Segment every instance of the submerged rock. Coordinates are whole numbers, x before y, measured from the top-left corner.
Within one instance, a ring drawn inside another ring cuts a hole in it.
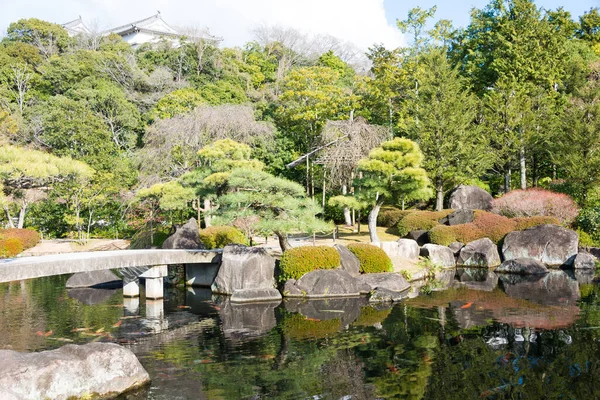
[[[578,236],[576,232],[564,228],[557,225],[541,225],[522,231],[517,231],[509,233],[504,239],[502,250],[503,256],[505,260],[510,260],[522,258],[537,260],[549,266],[572,266],[575,258],[578,252]]]
[[[182,226],[177,228],[175,233],[168,237],[163,243],[162,248],[165,249],[205,249],[204,245],[200,239],[197,221],[192,217],[187,223]]]
[[[457,262],[458,265],[473,267],[488,267],[486,268],[497,266],[501,264],[500,256],[498,252],[497,245],[492,242],[489,238],[484,238],[469,243],[460,250],[459,256]]]
[[[394,291],[382,288],[378,288],[373,292],[369,298],[369,302],[372,303],[397,302],[398,302],[408,297],[408,293],[406,291],[402,292]]]
[[[470,186],[460,185],[452,192],[449,198],[449,208],[456,210],[464,209],[465,210],[484,210],[488,211],[492,209],[492,205],[493,197],[486,191],[476,186]]]
[[[371,274],[364,274],[357,278],[362,283],[369,286],[371,290],[380,289],[384,289],[389,291],[400,292],[406,291],[410,288],[410,284],[400,274],[394,273],[373,273]]]
[[[0,399],[63,399],[93,397],[112,397],[150,382],[150,377],[131,350],[112,343],[92,343],[84,345],[67,345],[55,350],[32,353],[21,353],[9,350],[0,350]]]
[[[509,273],[523,275],[540,275],[547,274],[549,271],[545,265],[538,261],[530,259],[525,259],[521,258],[521,259],[508,260],[501,264],[495,271],[499,273]]]

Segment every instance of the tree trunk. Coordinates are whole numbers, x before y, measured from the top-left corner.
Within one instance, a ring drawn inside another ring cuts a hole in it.
[[[287,239],[286,235],[280,232],[274,232],[275,234],[278,238],[279,244],[282,251],[283,252],[291,248],[291,247]]]
[[[346,226],[353,226],[353,223],[351,213],[349,208],[348,207],[344,207],[344,221]],[[345,185],[342,185],[342,194],[345,195],[347,194],[347,185],[343,184]]]
[[[11,228],[15,228],[12,217],[9,210],[8,206],[4,206],[4,209],[5,213],[8,223],[8,227]]]
[[[377,218],[381,207],[381,203],[378,202],[373,208],[370,212],[368,218],[368,224],[370,237],[370,241],[373,243],[379,243],[379,239],[377,233]]]
[[[21,207],[20,212],[19,210],[19,215],[17,228],[19,229],[23,229],[24,225],[24,221],[27,208],[28,204],[24,202]]]
[[[527,189],[526,172],[526,159],[525,148],[521,146],[520,153],[520,177],[521,189],[523,190]]]
[[[213,225],[212,224],[211,222],[212,218],[210,214],[211,206],[211,200],[205,198],[204,203],[204,217],[205,227],[209,227]]]
[[[443,182],[441,177],[436,178],[436,211],[442,211],[444,207],[444,197]]]
[[[504,190],[505,194],[510,192],[511,188],[511,170],[510,166],[507,165],[505,168],[504,177]]]

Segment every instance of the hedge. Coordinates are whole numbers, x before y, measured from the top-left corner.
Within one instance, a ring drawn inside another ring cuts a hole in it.
[[[387,207],[382,207],[378,215],[377,222],[377,226],[385,227],[389,228],[392,227],[396,227],[399,221],[411,213],[411,211],[404,211],[396,207],[386,206]]]
[[[390,257],[380,248],[373,245],[361,243],[354,243],[347,246],[350,251],[360,260],[360,273],[374,273],[393,272],[393,266]]]
[[[398,233],[401,236],[406,236],[410,231],[417,230],[430,230],[439,225],[439,220],[453,212],[453,210],[444,210],[439,212],[433,211],[412,211],[401,219],[399,221],[397,225]]]
[[[561,225],[560,221],[556,217],[542,216],[533,216],[535,217],[521,218],[516,218],[512,219],[516,222],[516,226],[515,230],[521,231],[530,228],[541,225],[548,224]]]
[[[14,257],[23,251],[33,247],[39,243],[40,237],[36,231],[29,229],[21,229],[11,228],[9,229],[0,229],[0,257],[6,258],[7,257]]]
[[[211,249],[222,248],[230,244],[242,244],[247,245],[248,243],[244,234],[236,228],[229,226],[212,226],[199,231],[200,239],[207,249]]]
[[[22,241],[16,238],[10,238],[8,239],[0,239],[0,257],[7,258],[14,257],[23,251],[24,249]]]
[[[291,279],[298,279],[308,272],[320,269],[334,269],[339,267],[341,263],[340,255],[335,248],[326,246],[304,246],[300,247],[294,248],[285,251],[281,257],[280,266],[280,273],[278,279],[281,283]]]
[[[536,216],[553,217],[559,220],[565,226],[571,224],[579,214],[579,210],[573,199],[568,195],[538,188],[523,190],[514,190],[493,201],[493,211],[497,213],[511,218],[522,217],[532,217]]]

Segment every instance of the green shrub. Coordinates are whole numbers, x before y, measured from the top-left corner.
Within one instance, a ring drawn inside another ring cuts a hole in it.
[[[516,224],[515,230],[519,231],[531,228],[537,226],[547,224],[551,224],[560,225],[560,221],[555,217],[543,216],[533,216],[535,217],[515,218],[513,220]]]
[[[377,226],[386,227],[396,227],[399,221],[403,218],[411,213],[411,211],[404,211],[398,208],[389,206],[387,207],[382,207],[378,215],[377,222]]]
[[[579,215],[576,220],[576,227],[585,232],[596,242],[600,242],[600,207],[593,207],[591,208],[586,208],[582,209]]]
[[[578,228],[577,233],[579,237],[579,245],[582,247],[596,247],[598,243],[593,239],[591,235],[579,229]]]
[[[360,262],[360,273],[374,273],[393,272],[393,267],[392,262],[388,255],[380,248],[373,245],[361,243],[354,243],[347,246],[350,251],[355,255],[356,255]]]
[[[453,212],[453,210],[444,210],[439,212],[429,211],[412,211],[401,219],[400,220],[397,225],[398,232],[400,236],[406,236],[410,231],[417,230],[430,230],[439,224],[439,220],[445,217],[449,214]]]
[[[201,241],[207,249],[211,249],[222,248],[230,244],[242,244],[247,245],[248,243],[246,238],[242,232],[235,228],[230,226],[213,226],[204,229],[199,232]]]
[[[336,249],[328,246],[303,246],[286,250],[281,257],[280,266],[281,273],[278,279],[281,283],[291,279],[298,279],[308,272],[320,269],[334,269],[339,267],[341,263],[340,255]]]
[[[453,242],[458,241],[456,235],[456,231],[455,227],[451,226],[443,225],[438,225],[431,229],[429,233],[429,238],[432,243],[440,245],[447,246]]]
[[[23,242],[18,238],[9,238],[7,239],[0,239],[0,257],[7,258],[14,257],[20,253],[24,250]]]
[[[11,228],[7,229],[0,229],[0,239],[19,239],[22,245],[24,250],[31,248],[35,246],[39,243],[40,239],[39,233],[34,230],[30,229],[24,229]]]

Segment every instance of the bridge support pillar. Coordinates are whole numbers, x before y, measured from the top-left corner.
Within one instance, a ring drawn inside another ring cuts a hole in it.
[[[139,297],[140,293],[139,286],[137,282],[133,281],[128,283],[123,286],[123,296],[126,297]]]
[[[155,266],[151,268],[143,274],[142,273],[141,277],[145,278],[145,293],[147,299],[162,299],[164,296],[163,282],[163,278],[167,276],[168,272],[168,269],[166,265],[161,265],[159,266]]]

